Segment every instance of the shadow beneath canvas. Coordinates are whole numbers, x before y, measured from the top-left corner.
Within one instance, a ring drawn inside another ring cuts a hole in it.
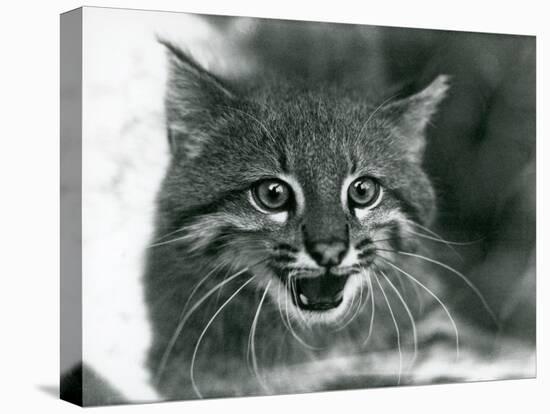
[[[59,385],[55,384],[56,385],[39,385],[37,388],[46,394],[57,399],[59,398]]]

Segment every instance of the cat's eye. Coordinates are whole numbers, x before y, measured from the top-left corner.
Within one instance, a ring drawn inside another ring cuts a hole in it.
[[[288,209],[291,199],[291,190],[288,184],[287,184],[281,180],[275,179],[266,179],[257,183],[252,187],[251,192],[255,202],[261,210],[270,213],[280,212]]]
[[[350,207],[357,208],[364,208],[373,207],[380,201],[381,195],[381,188],[378,182],[370,177],[364,176],[358,178],[352,182],[348,188],[348,198]]]

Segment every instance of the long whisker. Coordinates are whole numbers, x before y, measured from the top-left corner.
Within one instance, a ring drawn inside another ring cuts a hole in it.
[[[158,239],[153,243],[147,246],[148,249],[169,244],[186,241],[191,241],[197,238],[195,232],[187,227],[183,227],[162,237]],[[219,242],[225,239],[230,239],[223,243],[219,248],[232,244],[238,245],[239,240],[231,240],[232,235],[228,234],[229,235],[221,235],[215,238]],[[190,232],[181,236],[177,237],[167,240],[161,240],[172,234],[183,231],[190,231]],[[203,247],[199,242],[197,244],[188,248],[188,253],[195,253]]]
[[[274,354],[273,360],[284,362],[284,356],[285,345],[287,338],[288,333],[288,329],[286,329],[281,332],[280,339],[280,341],[275,349],[276,351],[276,357]]]
[[[284,316],[282,307],[281,302],[281,292],[284,288],[279,285],[278,292],[278,298],[277,302],[280,316],[281,320],[287,331],[290,331],[290,328],[287,323],[286,320],[285,316]]]
[[[223,287],[220,287],[217,292],[215,302],[215,306],[217,306],[219,302],[223,289]],[[226,280],[228,277],[228,273],[226,273],[223,278],[223,280]]]
[[[217,250],[220,251],[227,247],[240,248],[245,248],[251,252],[264,252],[263,248],[255,246],[251,246],[249,239],[247,241],[238,239],[234,240],[230,238],[233,236],[229,234],[227,235],[222,235],[216,238],[217,245],[216,246]],[[204,249],[210,245],[208,244],[200,243],[196,243],[186,249],[186,254],[198,255],[203,254]],[[220,242],[225,239],[224,243],[220,243]]]
[[[362,307],[363,297],[363,285],[364,284],[360,283],[360,288],[359,299],[354,311],[351,317],[341,326],[333,331],[333,332],[337,332],[342,330],[346,327],[357,317],[360,312]],[[352,305],[349,306],[351,310],[352,306],[355,302],[355,294],[352,301]],[[347,312],[346,314],[344,317],[347,317]]]
[[[406,231],[412,234],[422,238],[441,243],[443,243],[451,247],[455,245],[460,246],[469,245],[467,244],[472,244],[474,243],[463,242],[465,243],[457,242],[453,242],[445,240],[439,237],[435,237],[430,235],[422,234],[424,233],[417,232],[411,229],[406,229]]]
[[[178,321],[182,318],[186,311],[190,301],[192,297],[200,287],[200,285],[204,283],[215,271],[220,269],[224,266],[229,266],[232,264],[224,260],[220,260],[218,264],[214,266],[214,268],[207,273],[209,273],[202,278],[205,280],[201,280],[193,286],[193,290],[190,295],[188,295],[186,302],[182,308]],[[155,299],[156,304],[162,304],[166,298],[175,295],[180,292],[176,289],[172,289],[174,290],[169,290],[162,295]]]
[[[154,241],[156,242],[154,243],[159,242],[167,237],[182,231],[186,230],[186,229],[185,225],[184,227],[181,227],[173,231],[167,233],[162,236],[160,236]]]
[[[331,329],[330,332],[337,332],[343,330],[349,324],[353,317],[355,312],[354,308],[356,308],[355,304],[356,302],[356,296],[357,295],[353,294],[350,305],[339,318],[339,322],[345,322],[338,327],[339,328]],[[348,317],[352,313],[352,317],[348,318]]]
[[[423,315],[424,311],[424,305],[425,305],[424,301],[424,297],[422,297],[420,293],[419,288],[416,284],[413,283],[409,280],[410,285],[413,287],[413,291],[414,291],[418,306],[418,311],[420,315]],[[400,282],[403,278],[399,278]]]
[[[432,241],[445,244],[453,253],[459,260],[464,261],[464,259],[456,249],[450,243],[445,240],[444,240],[426,235],[415,231],[410,229],[407,229],[406,231],[418,237]]]
[[[217,265],[210,271],[196,284],[191,292],[188,297],[185,304],[184,305],[180,318],[181,319],[185,313],[191,301],[191,300],[199,288],[205,283],[208,278],[214,274],[217,270],[221,269],[224,265],[224,263],[220,263]]]
[[[168,240],[164,241],[159,241],[151,244],[146,248],[152,248],[177,242],[195,238],[196,236],[192,234],[185,234],[185,235]],[[185,229],[181,229],[182,232]]]
[[[457,326],[451,314],[439,297],[423,284],[414,277],[390,261],[386,259],[381,256],[378,256],[379,258],[392,267],[409,278],[412,281],[417,284],[423,289],[431,296],[437,301],[444,311],[449,319],[453,328],[455,334],[456,352],[456,359],[459,360],[459,335]]]
[[[321,348],[313,346],[305,342],[295,331],[292,325],[289,314],[288,301],[288,294],[285,294],[285,312],[289,330],[294,338],[301,344],[305,347],[312,350],[319,350],[323,348]]]
[[[235,273],[230,277],[219,283],[211,289],[189,309],[185,315],[181,317],[163,355],[156,375],[158,384],[159,383],[166,366],[168,359],[185,324],[189,318],[197,309],[204,302],[218,289],[225,285],[249,270],[249,268],[245,268]]]
[[[393,290],[401,302],[408,316],[411,323],[413,335],[413,341],[414,351],[412,360],[409,366],[412,366],[416,360],[417,356],[417,351],[418,347],[417,342],[417,333],[415,320],[410,309],[407,304],[403,297],[395,286],[388,277],[383,271],[379,269],[380,272],[386,281],[390,286]]]
[[[365,298],[364,302],[361,307],[363,309],[365,308],[367,304],[370,299],[371,291],[372,290],[368,289],[367,294]]]
[[[410,286],[412,286],[415,295],[419,314],[423,314],[424,304],[424,300],[422,296],[421,298],[420,292],[418,286],[410,281],[409,282]],[[403,278],[398,278],[398,282],[401,289],[401,292],[403,296],[407,295],[408,290],[405,285],[404,280]]]
[[[465,246],[472,245],[478,243],[484,239],[480,239],[468,242],[454,242],[442,239],[438,237],[433,237],[410,229],[406,229],[407,232],[412,234],[411,236],[403,235],[372,240],[369,242],[374,245],[379,242],[390,241],[395,241],[416,238],[414,237],[418,237],[447,245],[459,259],[464,260],[461,254],[452,247],[455,246]]]
[[[388,241],[394,241],[399,240],[405,238],[402,236],[396,236],[392,237],[388,237],[379,239],[370,240],[369,244],[374,244],[379,242]]]
[[[499,326],[498,320],[495,314],[487,302],[485,298],[476,286],[463,274],[450,266],[443,263],[437,260],[433,259],[427,257],[422,255],[409,252],[398,251],[394,251],[395,253],[420,259],[437,265],[447,270],[461,278],[472,290],[480,300],[488,313],[497,327]]]
[[[296,274],[295,272],[291,272],[289,276],[288,282],[290,287],[291,294],[293,295],[295,303],[298,303],[297,293],[296,282]],[[296,309],[300,317],[304,326],[310,328],[309,323],[308,325],[303,314],[300,309]]]
[[[270,280],[267,285],[263,294],[261,298],[255,315],[251,327],[249,338],[249,349],[247,353],[249,352],[251,356],[253,369],[254,374],[262,388],[268,393],[271,393],[271,391],[259,373],[257,360],[255,348],[255,335],[258,321],[262,306],[264,302],[272,281]]]
[[[373,330],[375,311],[375,300],[374,295],[373,286],[370,274],[367,274],[367,281],[369,289],[369,295],[371,302],[371,314],[368,332],[367,336],[362,345],[366,346],[371,336]]]
[[[403,358],[401,348],[400,330],[395,316],[388,298],[382,285],[379,280],[379,279],[375,273],[372,273],[382,293],[388,308],[391,317],[394,325],[396,334],[397,346],[399,358],[399,367],[397,385],[399,385],[401,380]]]
[[[372,240],[371,243],[372,245],[376,246],[376,243],[387,241],[394,241],[410,239],[419,238],[426,239],[435,242],[445,244],[453,253],[459,260],[464,261],[463,257],[452,245],[467,245],[473,243],[465,243],[451,242],[442,239],[438,237],[434,237],[421,233],[415,231],[409,228],[405,230],[413,235],[411,236],[401,235],[397,237],[392,237],[380,239]]]
[[[192,357],[190,369],[190,377],[193,389],[198,397],[202,399],[202,395],[199,390],[196,384],[194,376],[194,367],[197,354],[199,348],[203,338],[206,333],[208,329],[215,319],[221,312],[229,303],[233,299],[251,282],[257,277],[253,276],[244,283],[222,304],[210,319],[201,333],[197,341]]]
[[[422,298],[418,289],[418,286],[413,283],[410,284],[413,288],[417,303],[419,313],[423,315],[424,303]],[[371,239],[369,243],[374,246],[374,250],[382,250],[383,248],[376,247],[376,243],[388,241],[400,240],[407,237],[400,236],[398,237],[392,237],[372,240]],[[408,290],[406,289],[402,278],[397,279],[404,294]]]
[[[466,246],[475,244],[479,243],[485,239],[485,237],[481,237],[477,239],[463,242],[451,241],[445,239],[440,235],[427,227],[420,224],[412,220],[407,220],[408,223],[428,233],[432,236],[435,241],[439,241],[448,245],[455,246]],[[430,238],[428,235],[422,234],[426,238]],[[413,231],[407,230],[411,232]],[[417,234],[419,233],[414,233]]]

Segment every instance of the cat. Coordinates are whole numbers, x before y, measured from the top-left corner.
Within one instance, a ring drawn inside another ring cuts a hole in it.
[[[407,259],[418,259],[419,241],[436,213],[433,187],[422,167],[426,128],[448,91],[450,80],[444,73],[411,97],[387,99],[374,105],[361,91],[336,83],[311,82],[299,77],[278,78],[273,72],[245,86],[231,84],[206,71],[189,55],[171,43],[162,40],[169,52],[170,70],[166,98],[167,131],[172,159],[159,193],[155,240],[148,252],[145,287],[154,335],[148,363],[159,391],[169,399],[231,396],[330,389],[338,385],[329,377],[306,378],[295,371],[307,361],[332,361],[352,355],[361,358],[369,350],[386,347],[397,321],[405,316],[415,328],[414,316],[404,300],[403,279],[432,297],[449,313],[434,291],[408,272]],[[392,375],[365,375],[355,380],[355,387],[404,382],[402,354]],[[372,337],[374,310],[386,302],[390,313]],[[395,303],[403,302],[405,312],[392,310],[388,297]],[[411,332],[402,331],[400,341],[411,341]]]
[[[519,343],[501,339],[510,335],[532,343],[534,334],[531,276],[534,240],[533,170],[530,86],[519,92],[518,83],[529,85],[531,41],[519,37],[502,40],[486,35],[401,29],[252,19],[256,28],[240,40],[245,50],[237,57],[256,69],[242,77],[207,69],[179,46],[161,39],[167,51],[169,70],[165,101],[167,137],[172,158],[158,194],[155,233],[147,250],[144,289],[153,336],[147,363],[152,383],[165,400],[256,395],[527,376],[530,370],[501,363],[502,369],[492,376],[471,369],[469,362],[494,364]],[[502,113],[512,106],[508,121],[521,126],[524,160],[506,146],[511,139]],[[515,78],[500,62],[520,56],[527,69]],[[497,189],[510,182],[509,190],[495,195],[486,190],[481,175]],[[484,65],[464,67],[464,61],[479,61],[490,50],[494,60]],[[230,18],[210,18],[232,37]],[[487,162],[494,153],[508,161],[502,170]],[[502,298],[507,287],[516,293],[510,301]],[[448,234],[466,243],[446,241]]]

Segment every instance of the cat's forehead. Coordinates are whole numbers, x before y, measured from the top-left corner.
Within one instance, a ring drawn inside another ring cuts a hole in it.
[[[284,152],[285,168],[288,172],[296,174],[300,178],[307,181],[323,179],[326,184],[332,181],[339,182],[346,176],[353,172],[361,161],[368,163],[376,163],[377,154],[384,151],[384,146],[376,141],[380,139],[372,130],[365,136],[362,130],[368,117],[370,108],[360,100],[340,99],[332,93],[316,93],[308,92],[292,96],[284,95],[284,99],[272,100],[269,105],[262,105],[262,118],[267,119],[266,126],[280,141],[279,151]]]

